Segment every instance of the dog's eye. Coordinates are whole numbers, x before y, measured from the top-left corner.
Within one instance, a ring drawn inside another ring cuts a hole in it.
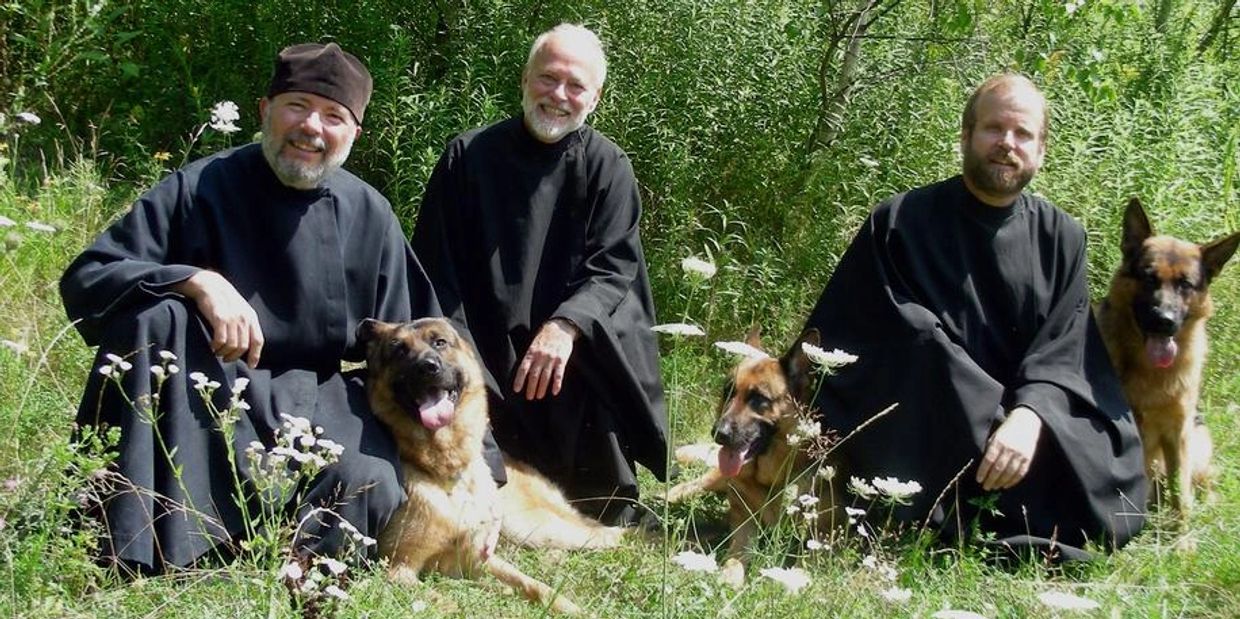
[[[399,338],[392,338],[387,344],[388,349],[390,353],[397,354],[403,352],[405,349],[405,344],[403,340]]]
[[[763,410],[771,404],[770,398],[758,392],[754,392],[749,395],[748,402],[750,407],[756,410]]]
[[[1189,278],[1185,277],[1181,277],[1176,280],[1176,285],[1178,289],[1182,291],[1186,291],[1190,290],[1194,288],[1193,282]]]
[[[436,349],[442,349],[448,345],[448,341],[442,337],[436,337],[432,342],[432,347]]]

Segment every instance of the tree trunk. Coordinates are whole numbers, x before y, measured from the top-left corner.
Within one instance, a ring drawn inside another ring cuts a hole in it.
[[[1197,51],[1199,55],[1204,53],[1213,43],[1225,26],[1231,14],[1237,3],[1237,0],[1222,0],[1218,10],[1209,28],[1201,40],[1198,46]]]

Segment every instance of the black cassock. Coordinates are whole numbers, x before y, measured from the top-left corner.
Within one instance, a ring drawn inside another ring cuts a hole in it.
[[[79,425],[120,427],[122,433],[115,470],[123,477],[99,511],[109,533],[105,554],[141,571],[189,565],[218,543],[244,532],[224,443],[210,413],[186,376],[196,370],[223,384],[213,397],[217,406],[226,407],[231,387],[240,376],[250,379],[244,398],[251,408],[237,423],[235,442],[244,480],[249,476],[243,453],[252,440],[270,446],[283,415],[306,418],[346,449],[340,460],[310,485],[304,505],[336,504],[334,510],[372,538],[403,499],[391,438],[371,417],[359,372],[341,372],[341,359],[362,360],[363,352],[353,337],[357,323],[368,316],[397,321],[439,312],[433,292],[385,198],[344,169],[332,173],[320,188],[304,192],[283,186],[273,174],[257,145],[246,145],[197,161],[164,179],[142,197],[69,266],[60,283],[66,309],[88,344],[100,346],[95,367],[107,364],[105,353],[127,356],[134,368],[122,380],[130,400],[151,392],[150,367],[163,349],[174,353],[181,371],[163,386],[157,425],[136,412],[98,372],[92,371],[78,415]],[[258,368],[250,369],[241,362],[223,363],[209,350],[209,330],[193,303],[169,289],[203,268],[220,272],[255,309],[266,341]],[[342,541],[340,529],[311,519],[303,541],[312,552],[334,552]],[[178,480],[166,454],[172,452],[181,472]]]
[[[460,135],[447,146],[428,183],[412,242],[434,285],[445,314],[470,333],[491,376],[491,414],[496,439],[504,451],[532,464],[560,484],[583,511],[614,521],[632,514],[623,501],[606,501],[607,497],[636,498],[635,460],[663,479],[666,466],[666,418],[652,323],[654,310],[639,234],[640,199],[629,159],[617,146],[587,126],[548,146],[532,137],[518,117]],[[516,367],[542,323],[554,317],[568,318],[582,330],[567,367],[561,394],[530,402],[510,389]]]
[[[822,331],[824,347],[845,349],[860,358],[824,381],[817,402],[827,426],[844,436],[893,402],[899,406],[838,447],[853,475],[865,478],[893,476],[922,483],[923,491],[894,515],[917,525],[927,520],[954,539],[975,523],[1002,543],[1017,547],[1048,547],[1052,538],[1067,557],[1077,557],[1088,539],[1110,549],[1125,544],[1143,525],[1147,488],[1138,433],[1091,316],[1086,279],[1085,235],[1078,223],[1046,201],[1025,193],[1009,209],[986,206],[969,193],[960,176],[894,197],[876,207],[844,255],[806,324]],[[977,508],[984,493],[974,477],[989,435],[1017,404],[1032,408],[1044,422],[1043,433],[1026,479],[998,495],[997,511]]]

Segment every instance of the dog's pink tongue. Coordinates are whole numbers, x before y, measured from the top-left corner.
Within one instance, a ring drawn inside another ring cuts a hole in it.
[[[1145,348],[1147,358],[1156,368],[1164,368],[1168,367],[1173,363],[1178,352],[1178,346],[1172,337],[1146,337]]]
[[[718,466],[721,473],[726,477],[734,477],[738,475],[745,461],[746,449],[739,452],[735,449],[730,447],[723,447],[719,450],[718,457]]]
[[[422,423],[427,428],[433,430],[440,428],[451,422],[455,412],[455,406],[444,391],[437,399],[429,398],[419,401],[419,412]]]

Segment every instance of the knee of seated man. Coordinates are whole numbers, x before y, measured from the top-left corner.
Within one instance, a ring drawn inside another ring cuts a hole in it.
[[[197,333],[204,337],[204,342],[208,341],[205,328],[198,319],[197,309],[189,304],[187,300],[179,297],[161,297],[149,303],[142,304],[119,314],[109,321],[102,337],[101,347],[106,349],[110,345],[131,345],[136,337],[158,346],[170,343],[177,331],[183,327],[187,338],[192,338]]]
[[[396,468],[387,460],[366,454],[345,452],[338,461],[324,470],[318,484],[328,484],[337,503],[360,503],[372,517],[384,523],[406,499]]]

